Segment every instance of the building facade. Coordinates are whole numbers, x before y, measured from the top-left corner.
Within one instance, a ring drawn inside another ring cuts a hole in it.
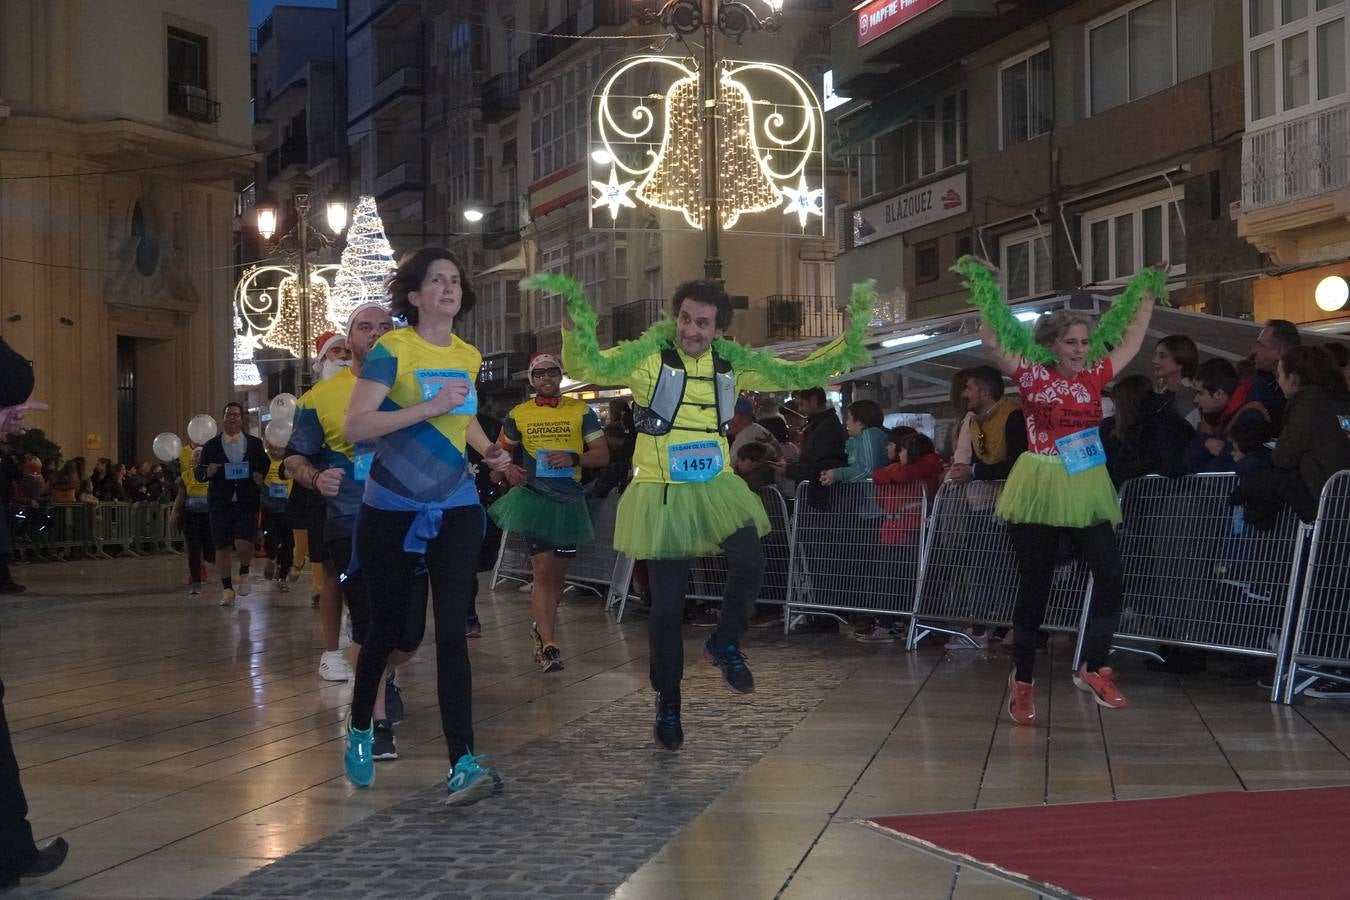
[[[61,446],[65,456],[106,456],[129,462],[149,458],[152,437],[163,430],[181,433],[192,414],[215,411],[232,395],[232,223],[236,210],[235,179],[251,171],[248,20],[245,5],[195,0],[146,0],[134,3],[87,0],[3,0],[0,5],[0,248],[0,334],[35,363],[37,394],[52,410],[31,420]]]
[[[872,273],[906,319],[955,312],[967,304],[950,266],[961,254],[974,253],[998,265],[1009,300],[1082,290],[1110,294],[1143,265],[1167,263],[1177,305],[1229,316],[1252,315],[1251,277],[1265,262],[1260,251],[1242,239],[1228,211],[1242,192],[1243,74],[1242,4],[1234,0],[1089,0],[1009,4],[939,0],[909,5],[870,2],[832,27],[835,91],[850,99],[834,112],[838,151],[851,169],[854,200],[841,210],[837,247],[841,282]]]

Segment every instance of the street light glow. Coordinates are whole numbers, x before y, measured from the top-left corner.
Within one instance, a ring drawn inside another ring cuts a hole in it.
[[[484,217],[484,213],[480,210],[476,208],[466,208],[463,213],[463,216],[465,220],[471,223],[477,223],[482,221]]]
[[[259,234],[266,240],[270,240],[272,236],[276,233],[277,225],[277,212],[274,208],[266,207],[259,207],[257,210],[257,226]]]
[[[327,222],[331,231],[335,234],[341,233],[347,225],[348,211],[345,203],[336,200],[327,202],[326,211]]]

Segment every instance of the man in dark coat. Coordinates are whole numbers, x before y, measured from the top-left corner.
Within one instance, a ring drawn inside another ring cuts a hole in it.
[[[846,466],[848,462],[846,449],[847,435],[843,423],[828,402],[823,388],[811,388],[797,393],[798,412],[808,419],[798,461],[789,464],[781,460],[770,464],[774,469],[794,483],[805,481],[809,483],[807,501],[817,508],[827,508],[829,494],[820,486],[820,474],[826,470]]]
[[[249,569],[258,528],[261,489],[271,462],[261,439],[243,432],[244,411],[242,405],[233,401],[226,404],[222,413],[222,433],[203,444],[196,471],[197,479],[208,483],[208,505],[212,537],[216,547],[216,566],[221,576],[222,592],[221,606],[233,606],[237,592],[232,580],[232,552],[237,550],[240,562],[238,594],[245,597],[250,592]]]

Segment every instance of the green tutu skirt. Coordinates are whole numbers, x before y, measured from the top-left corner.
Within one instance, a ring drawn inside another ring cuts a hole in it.
[[[718,554],[725,539],[742,528],[753,525],[762,538],[770,532],[770,524],[762,502],[738,475],[725,471],[708,482],[679,484],[632,482],[625,491],[618,507],[615,531],[615,549],[633,559],[685,559]]]
[[[1106,467],[1099,466],[1074,475],[1069,474],[1059,457],[1025,452],[1018,457],[996,506],[996,515],[1008,522],[1022,524],[1037,524],[1076,528],[1086,527],[1105,522],[1117,524],[1121,521],[1119,500]]]
[[[562,500],[549,497],[522,485],[509,491],[489,508],[489,515],[501,529],[534,541],[558,547],[574,547],[590,542],[595,536],[588,508],[583,496],[578,495],[575,500]]]

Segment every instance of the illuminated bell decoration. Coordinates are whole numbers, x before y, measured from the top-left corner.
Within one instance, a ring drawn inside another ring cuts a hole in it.
[[[287,276],[280,284],[277,312],[270,328],[262,339],[263,344],[269,347],[285,350],[298,358],[304,355],[304,344],[301,338],[300,296],[298,280],[295,276]],[[321,276],[311,273],[310,277],[309,316],[309,334],[311,338],[330,330],[328,318],[329,285]]]

